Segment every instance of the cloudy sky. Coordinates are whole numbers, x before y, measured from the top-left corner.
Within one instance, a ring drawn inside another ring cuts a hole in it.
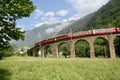
[[[88,14],[98,10],[101,6],[105,5],[109,0],[32,0],[34,5],[36,6],[36,10],[33,12],[29,18],[24,18],[20,20],[17,21],[17,27],[19,27],[23,29],[24,30],[30,30],[36,27],[38,27],[43,24],[50,24],[60,22],[64,22],[74,20],[76,20],[83,17]]]

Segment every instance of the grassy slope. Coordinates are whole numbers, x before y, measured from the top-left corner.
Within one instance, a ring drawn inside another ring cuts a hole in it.
[[[0,80],[120,80],[120,75],[119,77],[120,71],[120,59],[97,59],[81,58],[77,58],[73,59],[69,58],[66,59],[62,58],[57,59],[55,58],[41,58],[23,57],[11,57],[9,58],[5,58],[5,59],[0,61]]]

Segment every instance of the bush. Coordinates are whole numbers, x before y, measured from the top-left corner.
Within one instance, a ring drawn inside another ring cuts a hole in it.
[[[8,57],[13,55],[14,51],[13,52],[13,47],[11,46],[9,47],[4,49],[0,49],[0,59],[1,61],[2,57]]]
[[[0,61],[2,58],[2,54],[0,52]]]

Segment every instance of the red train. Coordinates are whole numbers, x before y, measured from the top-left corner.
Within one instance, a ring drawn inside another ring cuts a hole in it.
[[[40,42],[35,43],[35,46],[38,46],[43,44],[52,42],[61,40],[66,39],[69,37],[67,36],[69,35],[65,34],[63,35],[62,35],[50,38],[44,40]]]
[[[66,39],[75,38],[83,37],[87,36],[98,35],[108,34],[113,33],[120,33],[120,28],[108,28],[104,29],[98,29],[94,30],[82,31],[77,33],[71,34],[66,34],[54,37],[46,39],[42,41],[35,43],[35,46],[37,46],[48,43],[57,41]]]
[[[89,31],[82,31],[77,33],[69,34],[68,33],[68,38],[76,38],[88,36],[92,35],[92,30],[87,30]]]

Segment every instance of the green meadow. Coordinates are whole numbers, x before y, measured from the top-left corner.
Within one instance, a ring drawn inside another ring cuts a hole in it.
[[[13,56],[11,57],[5,58],[2,60],[0,60],[0,80],[120,80],[120,58],[113,59],[107,58],[93,58],[95,59],[87,58],[44,58],[36,57],[38,58],[32,57],[23,57]]]

